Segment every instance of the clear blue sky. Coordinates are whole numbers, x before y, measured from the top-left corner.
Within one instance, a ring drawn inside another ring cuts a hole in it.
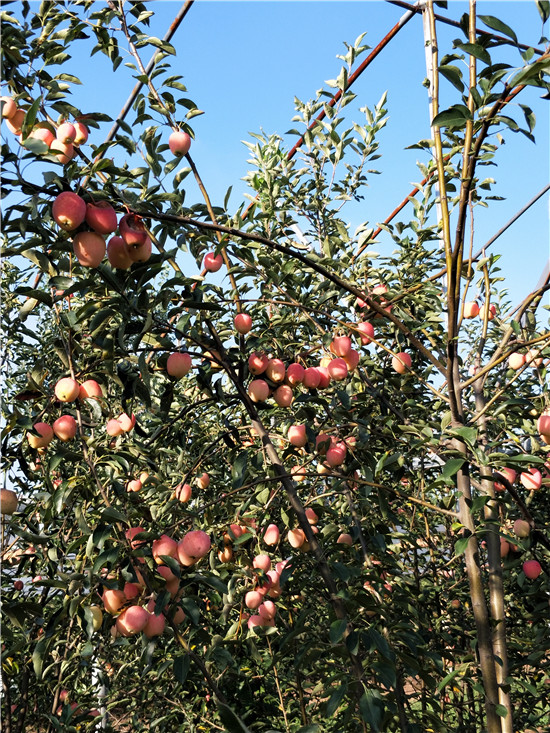
[[[171,41],[178,51],[173,63],[174,73],[181,73],[189,95],[206,114],[191,120],[196,138],[190,151],[214,202],[221,204],[228,186],[234,186],[230,205],[236,209],[247,186],[240,180],[247,170],[247,148],[240,142],[252,132],[284,133],[292,127],[294,95],[307,101],[326,80],[337,76],[341,61],[335,55],[345,52],[343,41],[351,43],[365,31],[365,42],[373,48],[406,11],[381,0],[357,2],[338,1],[280,2],[213,2],[197,0]],[[380,138],[382,158],[376,164],[382,175],[370,179],[371,186],[362,205],[348,215],[355,225],[366,218],[372,224],[383,220],[410,191],[412,183],[422,178],[415,164],[423,153],[405,147],[430,135],[426,89],[422,85],[426,73],[421,16],[410,21],[353,86],[357,99],[350,107],[355,111],[365,104],[372,108],[387,89],[389,122]],[[493,192],[506,198],[476,213],[475,249],[479,248],[501,225],[549,181],[549,137],[548,100],[540,100],[541,92],[530,88],[517,101],[532,106],[537,116],[536,146],[520,134],[506,133],[506,143],[498,153],[499,168],[489,167],[486,173],[498,181]],[[515,303],[536,285],[549,254],[548,193],[493,247],[504,255],[501,261]],[[85,84],[74,88],[76,104],[86,111],[103,111],[115,118],[133,85],[132,72],[122,65],[114,76],[101,53],[91,58],[75,58],[73,70]],[[497,16],[514,28],[521,43],[538,43],[543,29],[535,1],[507,2],[478,0],[478,13]],[[181,3],[158,0],[147,5],[156,12],[151,21],[151,34],[162,38]],[[440,54],[452,51],[452,39],[462,37],[459,30],[438,24]],[[449,9],[436,11],[459,20],[468,3],[450,0]],[[186,204],[200,199],[200,195],[188,177]],[[518,65],[522,62],[516,49],[507,50],[509,64]],[[444,99],[451,101],[454,88],[442,81]],[[101,142],[101,134],[93,131],[94,142]],[[106,134],[111,124],[103,123],[101,132]],[[147,50],[142,56],[146,63],[150,55]],[[408,219],[408,209],[399,216]],[[288,148],[295,140],[288,136]]]

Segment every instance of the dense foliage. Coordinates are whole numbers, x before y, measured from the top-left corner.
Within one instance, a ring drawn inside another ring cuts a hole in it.
[[[396,246],[390,257],[372,253],[377,234],[367,221],[352,232],[345,216],[347,202],[361,199],[379,161],[378,134],[386,122],[386,99],[357,109],[347,79],[364,50],[361,37],[349,47],[334,89],[322,90],[309,102],[296,101],[296,135],[304,137],[293,158],[281,137],[258,135],[249,143],[251,200],[234,213],[217,204],[185,201],[185,179],[200,174],[191,154],[175,157],[167,143],[173,128],[193,135],[192,119],[199,111],[171,66],[174,47],[146,34],[153,3],[48,2],[5,7],[1,18],[5,91],[25,113],[20,136],[3,127],[3,413],[2,458],[7,487],[18,492],[19,507],[2,519],[2,615],[3,723],[6,731],[86,730],[195,731],[503,731],[547,728],[550,702],[548,428],[536,422],[549,406],[547,385],[550,338],[544,322],[548,280],[512,310],[494,252],[468,254],[476,206],[486,205],[492,184],[475,167],[499,161],[489,133],[533,135],[533,115],[507,102],[519,94],[548,92],[548,55],[518,49],[518,69],[498,61],[503,40],[475,35],[475,15],[463,18],[464,44],[434,63],[456,89],[456,104],[435,114],[433,140],[420,142],[423,181],[412,202],[412,219],[383,226]],[[109,201],[119,216],[132,213],[153,242],[153,252],[124,268],[83,265],[72,245],[77,233],[94,229],[86,220],[65,231],[54,218],[52,203],[63,190],[79,194],[87,203]],[[111,141],[98,139],[102,110],[78,109],[71,102],[72,73],[53,73],[92,34],[119,74],[122,47],[130,49],[137,78],[146,83]],[[326,386],[282,385],[277,369],[251,376],[248,359],[253,352],[290,364],[325,368]],[[64,165],[36,129],[55,131],[64,120],[85,122],[90,137]],[[124,633],[120,619],[126,606],[148,606],[149,615],[166,616],[164,634]],[[76,436],[33,449],[37,423],[51,424],[65,414],[76,419]],[[64,401],[54,391],[61,378],[98,382],[103,394]],[[187,561],[180,540],[197,529],[207,533],[212,548],[197,561]],[[173,352],[190,354],[192,369],[182,378],[168,374],[167,360]],[[223,255],[219,275],[200,268],[207,252]],[[106,612],[105,591],[123,591],[122,607]],[[139,54],[158,47],[154,70],[146,74]],[[251,315],[252,330],[240,334],[233,323],[238,312]],[[105,427],[123,414],[136,418],[124,431]],[[461,56],[474,72],[472,84],[452,62]],[[264,379],[270,396],[259,400],[250,385]],[[523,563],[539,561],[543,572],[532,580]],[[249,593],[259,588],[265,615],[258,614]],[[493,17],[488,27],[511,38],[509,29]],[[276,525],[281,536],[266,544],[267,526]],[[304,440],[291,440],[293,425],[305,426]],[[163,534],[181,544],[157,548]],[[476,318],[466,310],[474,302],[484,307]],[[334,107],[326,104],[336,90],[343,92]]]

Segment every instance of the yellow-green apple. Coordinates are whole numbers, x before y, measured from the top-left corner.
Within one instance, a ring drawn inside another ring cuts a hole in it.
[[[0,100],[2,104],[2,111],[1,113],[3,118],[11,119],[16,113],[18,108],[15,102],[11,97],[7,96],[1,96]]]
[[[106,246],[104,238],[100,235],[94,232],[85,231],[77,234],[73,240],[73,250],[80,264],[85,267],[97,268],[105,256],[106,250]]]
[[[392,367],[397,373],[402,374],[410,368],[412,364],[411,356],[407,353],[403,352],[399,352],[394,356],[392,358]]]
[[[63,415],[53,422],[53,431],[57,438],[63,442],[67,442],[75,437],[77,430],[77,423],[74,417],[70,415]]]
[[[78,396],[80,400],[89,399],[103,399],[103,392],[101,387],[97,381],[93,380],[86,380],[80,384]]]
[[[112,236],[107,245],[107,255],[110,265],[114,268],[124,270],[129,269],[133,263],[133,261],[130,256],[128,247],[122,238],[118,236]]]
[[[307,444],[307,440],[306,427],[303,423],[299,425],[293,425],[289,426],[287,433],[288,441],[293,445],[297,447],[302,447]]]
[[[69,143],[64,143],[58,139],[54,139],[50,145],[50,152],[55,155],[56,159],[65,166],[74,156],[74,149],[73,144]]]
[[[304,373],[302,383],[308,389],[316,389],[319,385],[321,377],[319,372],[316,367],[309,367],[304,370]]]
[[[76,137],[76,130],[73,124],[68,122],[64,122],[57,128],[56,135],[57,140],[61,141],[61,142],[66,144],[73,143]]]
[[[521,538],[525,538],[529,536],[531,529],[529,522],[523,519],[516,519],[513,526],[513,530],[516,535]]]
[[[75,379],[68,377],[59,380],[56,384],[54,390],[56,398],[62,402],[72,402],[78,398],[80,390],[80,385]]]
[[[273,391],[273,398],[278,406],[283,407],[288,407],[292,404],[293,398],[293,393],[292,389],[289,385],[283,384]]]
[[[8,489],[0,489],[0,511],[2,515],[12,515],[17,511],[18,499],[16,492]]]
[[[278,527],[274,524],[270,524],[266,529],[263,538],[264,543],[269,546],[275,546],[279,541],[280,537],[280,533]]]
[[[246,313],[241,312],[236,315],[234,319],[234,326],[238,333],[242,334],[246,334],[251,330],[252,326],[252,319],[250,315]]]
[[[305,369],[301,364],[294,362],[287,367],[286,373],[286,380],[292,387],[303,382]]]
[[[82,123],[77,120],[74,124],[76,134],[74,139],[73,144],[78,146],[87,142],[89,134],[89,129]]]
[[[533,580],[538,578],[542,570],[541,566],[539,562],[535,560],[529,560],[524,562],[522,568],[524,573],[527,578]]]
[[[215,252],[208,252],[205,256],[203,262],[203,266],[206,271],[211,272],[215,272],[219,271],[223,263],[223,259],[221,254],[215,255]]]
[[[32,433],[27,433],[27,439],[31,448],[37,449],[45,447],[52,441],[54,434],[52,427],[48,424],[43,422],[38,422],[33,425],[33,431],[39,434],[35,435]]]
[[[471,301],[464,304],[464,318],[469,319],[478,316],[480,310],[478,305],[476,301]]]
[[[526,471],[520,474],[520,481],[525,488],[532,491],[540,489],[542,482],[542,475],[539,469],[531,468]]]
[[[517,352],[509,355],[508,362],[509,368],[514,370],[518,370],[522,368],[525,363],[525,355]]]
[[[109,202],[105,201],[99,201],[96,203],[89,203],[86,205],[85,220],[88,225],[96,232],[103,235],[109,234],[115,232],[117,228],[117,215],[115,210]]]
[[[181,378],[188,374],[192,367],[192,361],[191,357],[188,353],[178,352],[173,352],[168,358],[166,365],[166,370],[169,375],[177,378]]]
[[[176,130],[169,135],[168,144],[171,152],[178,157],[185,156],[189,151],[191,143],[191,138],[188,133],[182,131]]]
[[[94,631],[98,631],[101,627],[103,622],[103,613],[100,607],[96,605],[91,605],[90,610],[92,617],[92,626]]]
[[[76,193],[69,191],[64,191],[57,196],[52,205],[52,215],[57,224],[66,231],[71,231],[77,228],[84,222],[86,215],[86,202]]]
[[[248,387],[248,394],[253,402],[262,402],[266,400],[269,396],[270,390],[269,386],[265,380],[261,379],[258,379],[251,381]]]

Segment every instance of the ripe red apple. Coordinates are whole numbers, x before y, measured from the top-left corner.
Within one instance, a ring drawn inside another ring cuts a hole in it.
[[[526,364],[531,365],[534,367],[541,367],[543,363],[543,359],[540,355],[540,350],[531,348],[527,351],[525,356],[525,360]]]
[[[167,373],[171,376],[178,378],[181,378],[188,374],[192,367],[192,359],[188,353],[174,352],[168,358],[166,366]]]
[[[397,373],[402,374],[406,372],[410,368],[412,364],[411,356],[404,352],[398,352],[392,359],[392,367]]]
[[[149,639],[159,636],[164,632],[165,628],[166,620],[164,614],[155,615],[154,613],[150,613],[146,624],[143,629],[144,635]]]
[[[525,575],[528,579],[534,580],[538,578],[542,570],[541,566],[539,562],[535,560],[529,560],[524,562],[522,568]]]
[[[275,358],[269,360],[265,371],[265,375],[273,382],[280,382],[284,381],[286,369],[283,361]]]
[[[262,402],[266,400],[269,396],[270,388],[266,381],[261,379],[257,379],[252,381],[251,381],[248,387],[248,394],[253,402]]]
[[[67,442],[75,437],[77,430],[77,423],[74,417],[70,415],[63,415],[53,422],[53,429],[55,436],[63,442]]]
[[[508,362],[509,368],[515,370],[520,370],[525,363],[525,355],[517,352],[509,355]]]
[[[112,615],[116,614],[126,602],[126,598],[123,591],[118,589],[105,589],[102,598],[106,611]]]
[[[133,479],[129,481],[128,481],[126,485],[126,489],[128,493],[136,493],[140,491],[141,491],[143,485],[140,479]]]
[[[210,478],[209,474],[205,472],[200,476],[196,479],[197,486],[201,489],[204,490],[208,488],[210,484]]]
[[[148,238],[149,238],[144,224],[139,216],[132,213],[128,213],[121,218],[119,224],[119,229],[120,235],[128,247],[140,247],[145,244]]]
[[[245,313],[238,313],[234,319],[234,325],[236,330],[241,334],[247,334],[251,330],[252,326],[252,320],[251,316]]]
[[[513,530],[516,535],[521,538],[526,538],[529,536],[531,529],[529,522],[525,520],[521,519],[516,519],[513,526]]]
[[[305,481],[307,474],[307,470],[304,466],[296,465],[292,467],[290,472],[295,482],[300,483]]]
[[[63,143],[68,144],[72,144],[76,137],[76,130],[73,124],[66,122],[60,125],[57,129],[56,134],[56,138]]]
[[[184,536],[179,545],[184,554],[196,560],[200,559],[210,551],[211,545],[211,540],[207,533],[201,530],[191,530]]]
[[[121,613],[117,620],[117,627],[122,634],[135,635],[144,629],[149,619],[150,615],[148,611],[144,607],[137,605],[130,606]]]
[[[253,568],[262,570],[267,573],[271,568],[271,559],[269,555],[265,554],[261,554],[254,557],[253,562]]]
[[[504,468],[497,471],[495,471],[496,476],[500,476],[506,478],[511,485],[516,481],[517,473],[514,469],[508,468]],[[499,482],[495,481],[494,486],[495,491],[505,491],[505,486]]]
[[[136,420],[135,415],[129,416],[125,413],[121,413],[117,419],[120,424],[122,428],[123,432],[128,432],[132,430],[135,425]]]
[[[329,364],[327,368],[331,378],[335,380],[336,382],[340,382],[348,376],[348,366],[343,359],[332,359]]]
[[[358,366],[360,359],[360,354],[354,349],[350,349],[347,355],[343,357],[346,364],[350,372],[354,370]],[[329,371],[330,374],[330,368]]]
[[[269,359],[264,353],[254,352],[249,356],[248,363],[248,367],[250,372],[254,375],[259,375],[265,371],[269,362]]]
[[[297,529],[289,530],[287,536],[287,540],[292,547],[296,549],[300,548],[304,543],[306,538],[304,533],[301,528],[295,528]]]
[[[297,447],[302,447],[306,445],[307,441],[306,426],[303,424],[299,425],[292,425],[288,427],[287,435],[289,442],[293,445]]]
[[[289,385],[283,384],[273,391],[273,397],[278,406],[283,407],[288,407],[292,404],[293,398],[293,393],[292,389]]]
[[[16,492],[8,489],[0,489],[0,513],[3,515],[12,515],[17,511],[18,499]]]
[[[276,612],[276,607],[272,600],[265,600],[258,608],[258,614],[263,618],[268,621],[274,619]]]
[[[319,385],[321,379],[321,375],[316,367],[309,367],[304,370],[303,381],[303,385],[308,389],[316,389]]]
[[[59,380],[56,385],[54,391],[57,399],[63,402],[72,402],[78,398],[80,390],[80,384],[74,379],[67,377]]]
[[[105,256],[106,250],[106,246],[104,238],[100,235],[94,232],[86,232],[79,232],[73,239],[73,250],[80,264],[86,267],[97,268]]]
[[[181,156],[185,156],[189,151],[191,143],[191,137],[186,132],[180,131],[175,131],[170,134],[168,141],[169,148],[174,155]]]
[[[305,513],[309,523],[313,525],[317,524],[319,518],[315,511],[310,507],[309,507],[305,509]]]
[[[540,435],[550,436],[550,413],[546,412],[539,417],[537,421],[537,430]]]
[[[52,141],[56,139],[54,133],[49,129],[45,127],[34,127],[28,138],[39,140],[45,143],[50,148]]]
[[[269,546],[275,546],[279,541],[280,537],[280,533],[278,527],[274,524],[270,524],[266,529],[263,537],[263,541]]]
[[[176,558],[178,550],[178,543],[173,539],[164,533],[158,540],[153,541],[152,546],[152,555],[156,563],[160,565],[163,564],[162,555]]]
[[[205,255],[204,259],[203,264],[204,269],[209,272],[215,272],[219,271],[223,263],[223,259],[221,254],[217,255],[216,256],[214,252],[210,252]]]
[[[471,301],[464,304],[464,318],[470,319],[478,316],[480,310],[478,305],[476,301]]]
[[[16,113],[18,108],[15,102],[11,97],[7,96],[1,96],[0,100],[2,104],[2,117],[7,119],[11,119]]]
[[[531,468],[526,471],[520,474],[520,481],[525,488],[532,491],[540,489],[542,484],[542,475],[539,469]]]
[[[347,455],[347,451],[345,443],[340,442],[334,444],[330,446],[326,452],[325,460],[327,464],[331,467],[335,467],[339,466],[343,464],[345,460]]]
[[[24,586],[24,585],[23,581],[19,580],[15,580],[13,584],[14,590],[19,591],[23,590]]]
[[[4,118],[6,122],[6,125],[9,131],[18,136],[22,134],[22,127],[25,120],[26,115],[25,111],[21,109],[17,109],[13,115],[9,118]]]
[[[54,139],[50,145],[50,152],[55,155],[56,159],[65,166],[74,156],[74,146],[70,143],[64,143],[58,139]]]
[[[113,418],[108,420],[106,424],[106,431],[109,436],[114,437],[120,435],[124,432],[120,423],[118,420]]]
[[[31,433],[27,433],[27,439],[31,448],[35,449],[45,447],[52,441],[54,434],[52,427],[48,424],[43,422],[38,422],[33,425],[33,430],[39,434],[39,437]]]
[[[174,491],[174,497],[182,503],[188,502],[192,497],[192,488],[189,483],[184,483],[177,486]]]
[[[340,534],[337,540],[338,545],[339,544],[345,544],[349,546],[353,546],[353,541],[352,536],[347,533],[343,533],[341,534]]]
[[[500,537],[500,557],[502,558],[506,557],[509,553],[511,548],[509,542],[504,539],[506,538]]]
[[[138,549],[146,544],[146,540],[139,540],[133,539],[138,535],[145,531],[143,527],[139,526],[137,527],[132,527],[125,531],[125,536],[130,542],[132,549]]]
[[[351,348],[351,339],[347,336],[339,336],[332,339],[330,347],[331,352],[336,356],[344,358],[349,352]]]
[[[129,245],[127,249],[129,257],[133,263],[141,263],[146,262],[150,259],[152,252],[152,242],[148,236],[145,241],[142,245]]]
[[[66,231],[72,231],[85,221],[87,204],[78,194],[68,191],[64,191],[57,196],[52,205],[52,215],[57,224]]]
[[[89,399],[103,399],[103,392],[101,387],[96,380],[86,380],[80,384],[79,391],[79,396],[78,396],[80,400]]]
[[[490,303],[488,313],[487,320],[491,321],[495,318],[496,314],[496,306],[492,303]],[[481,318],[485,320],[485,316],[487,308],[487,304],[485,302],[481,307],[479,313]]]
[[[79,146],[87,142],[89,134],[88,128],[82,123],[77,121],[74,124],[76,134],[74,139],[73,144]]]
[[[303,382],[305,370],[301,364],[294,362],[289,365],[286,371],[286,380],[292,387]]]
[[[109,262],[113,268],[125,270],[130,268],[133,263],[133,261],[130,256],[128,247],[122,238],[118,236],[112,236],[107,245],[107,255]]]
[[[370,343],[372,338],[374,338],[374,328],[372,324],[367,321],[357,323],[356,327],[361,333],[360,337],[362,345],[366,345]]]
[[[104,235],[112,233],[116,231],[118,225],[117,220],[117,215],[115,210],[109,202],[105,201],[99,201],[96,203],[88,203],[86,206],[85,221],[95,232]]]

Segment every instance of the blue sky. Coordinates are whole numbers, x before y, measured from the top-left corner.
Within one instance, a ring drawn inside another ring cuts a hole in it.
[[[214,203],[221,204],[228,186],[234,186],[230,204],[235,209],[242,200],[247,186],[240,180],[247,170],[248,151],[241,140],[250,140],[250,132],[284,133],[292,127],[294,95],[306,101],[329,79],[337,76],[341,62],[335,55],[345,52],[344,41],[351,43],[365,31],[365,42],[373,48],[406,11],[381,0],[357,2],[338,1],[280,2],[213,2],[197,0],[172,39],[178,55],[172,62],[174,73],[181,73],[189,95],[206,114],[191,120],[196,138],[190,151]],[[382,158],[375,163],[382,175],[371,178],[365,201],[348,215],[354,225],[368,218],[370,225],[383,220],[409,192],[414,182],[422,179],[415,162],[424,155],[421,151],[404,149],[419,139],[430,137],[426,89],[421,85],[426,75],[422,23],[419,15],[410,21],[353,86],[357,98],[350,108],[354,112],[365,104],[372,108],[387,90],[389,121],[380,138]],[[493,192],[506,198],[476,213],[475,250],[548,182],[548,103],[537,90],[529,89],[517,100],[532,106],[537,116],[536,147],[522,135],[507,133],[497,157],[499,167],[485,169],[498,182]],[[536,285],[548,256],[548,193],[493,248],[502,253],[502,267],[509,280],[511,297],[515,303]],[[75,57],[73,71],[85,84],[74,88],[76,104],[84,110],[102,111],[115,117],[134,85],[131,72],[122,65],[114,76],[101,53],[91,58]],[[478,14],[496,15],[515,29],[521,42],[537,44],[543,28],[535,2],[478,1]],[[156,12],[151,21],[151,34],[162,37],[180,7],[180,3],[158,0],[147,5]],[[452,39],[461,37],[460,31],[438,23],[439,54],[452,51]],[[467,10],[467,4],[458,0],[439,12],[457,19]],[[185,180],[188,204],[201,198],[190,177]],[[458,101],[450,84],[442,82],[443,103]],[[507,50],[507,60],[515,66],[522,63],[516,49]],[[94,142],[99,143],[111,124],[103,123],[101,133],[93,131]],[[149,52],[143,52],[143,62],[149,61]],[[289,149],[295,138],[287,136]],[[406,208],[401,219],[409,219]]]

